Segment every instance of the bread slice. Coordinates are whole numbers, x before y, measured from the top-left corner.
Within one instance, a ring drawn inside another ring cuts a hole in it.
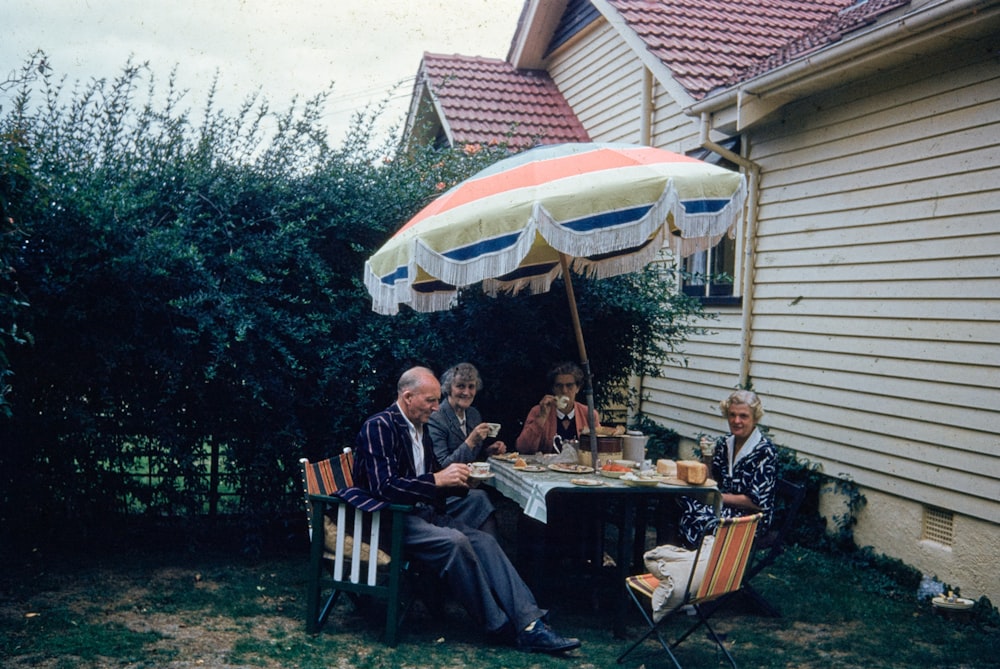
[[[660,475],[672,478],[677,478],[677,464],[674,460],[666,459],[658,459],[656,465],[657,473]]]

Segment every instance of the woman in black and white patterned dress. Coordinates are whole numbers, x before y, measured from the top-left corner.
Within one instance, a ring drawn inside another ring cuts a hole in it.
[[[720,403],[721,414],[728,420],[730,435],[716,439],[710,475],[717,483],[723,497],[722,517],[727,518],[759,513],[763,514],[757,530],[759,536],[767,531],[773,517],[774,492],[777,476],[777,450],[773,443],[761,433],[757,426],[764,412],[759,397],[752,391],[738,390]],[[682,509],[679,527],[681,538],[690,546],[697,545],[705,533],[714,533],[718,523],[713,507],[690,497],[683,497],[678,500]]]

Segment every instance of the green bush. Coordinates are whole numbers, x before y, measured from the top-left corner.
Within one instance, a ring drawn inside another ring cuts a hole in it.
[[[143,65],[128,62],[119,76],[64,90],[39,54],[26,65],[12,106],[0,118],[4,173],[3,207],[26,237],[3,245],[4,256],[29,307],[18,312],[19,330],[32,334],[5,348],[13,377],[0,460],[0,522],[9,536],[31,536],[39,526],[99,525],[109,517],[141,511],[150,515],[189,517],[206,512],[238,512],[255,519],[298,510],[298,457],[319,458],[351,442],[365,417],[391,403],[401,369],[418,362],[440,370],[462,359],[479,365],[488,384],[479,403],[485,414],[504,424],[503,438],[513,443],[522,419],[543,391],[544,372],[554,361],[577,358],[561,283],[546,295],[489,298],[469,288],[455,310],[434,314],[375,315],[361,280],[364,260],[437,192],[506,154],[502,144],[474,151],[401,148],[373,137],[374,117],[360,115],[343,147],[330,147],[321,124],[327,92],[273,114],[265,100],[252,97],[232,116],[216,108],[212,98],[197,116],[183,108],[183,92],[172,78],[159,90]],[[663,361],[677,356],[699,306],[672,294],[672,274],[655,266],[638,275],[575,283],[600,405],[617,401],[616,390],[630,374],[656,375]],[[0,322],[6,327],[12,303],[6,282]]]

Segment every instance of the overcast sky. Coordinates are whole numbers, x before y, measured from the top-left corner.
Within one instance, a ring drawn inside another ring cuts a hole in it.
[[[0,80],[23,64],[33,50],[44,49],[56,76],[67,75],[69,83],[117,76],[131,54],[136,62],[148,61],[163,84],[172,68],[177,66],[179,88],[189,89],[188,107],[201,109],[214,73],[220,74],[217,102],[231,111],[258,87],[275,110],[284,110],[294,94],[307,98],[335,85],[326,113],[334,143],[342,138],[353,111],[380,100],[397,84],[393,123],[403,117],[423,52],[506,58],[524,0],[174,0],[165,3],[136,0],[0,0]],[[6,98],[0,96],[0,105],[8,109]]]

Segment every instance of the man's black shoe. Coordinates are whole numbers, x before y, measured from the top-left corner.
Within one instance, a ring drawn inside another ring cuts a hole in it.
[[[522,630],[517,637],[517,647],[522,650],[530,652],[559,653],[579,648],[582,642],[575,638],[563,638],[554,631],[540,619],[535,622],[531,630]]]

